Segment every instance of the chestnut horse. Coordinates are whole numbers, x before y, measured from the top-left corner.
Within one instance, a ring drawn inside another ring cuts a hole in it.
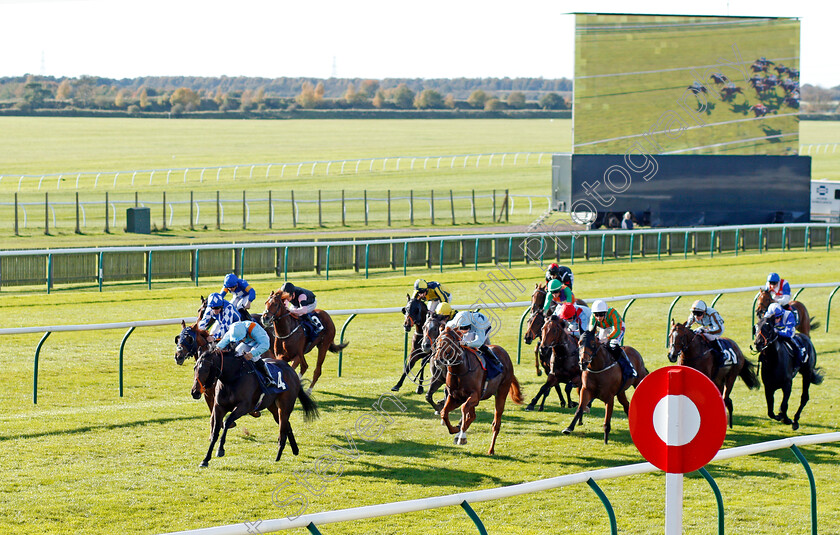
[[[789,307],[797,312],[798,316],[798,323],[796,326],[797,331],[809,337],[810,331],[820,326],[819,322],[812,319],[809,315],[805,306],[800,302],[791,300],[789,303]],[[758,320],[761,320],[771,304],[774,302],[771,292],[767,288],[762,288],[759,292],[757,300],[755,313]]]
[[[579,405],[571,423],[567,428],[563,430],[563,434],[571,434],[577,422],[582,422],[583,412],[592,399],[599,399],[606,404],[604,427],[604,442],[608,444],[608,439],[611,428],[611,420],[615,398],[617,397],[625,412],[629,412],[629,403],[625,392],[631,385],[635,388],[649,373],[640,354],[633,348],[629,346],[622,346],[624,351],[636,370],[638,376],[625,381],[620,367],[605,345],[600,343],[594,330],[584,331],[579,342],[579,364],[582,371],[582,387]]]
[[[825,380],[816,365],[817,355],[815,349],[809,337],[802,334],[796,334],[797,340],[807,348],[807,361],[801,366],[797,357],[791,354],[791,349],[779,339],[772,322],[762,319],[757,327],[757,333],[754,341],[756,350],[760,353],[759,362],[764,364],[761,368],[761,378],[764,385],[768,416],[787,425],[792,425],[793,430],[798,430],[800,416],[809,399],[809,388],[811,384],[819,385]],[[791,394],[793,379],[798,372],[802,377],[802,391],[800,405],[792,421],[787,415],[788,402]],[[778,415],[774,411],[774,394],[777,389],[782,389],[782,399]]]
[[[447,327],[439,336],[435,343],[435,351],[433,359],[438,365],[447,369],[446,382],[448,394],[441,413],[442,424],[446,426],[450,434],[457,434],[454,440],[455,445],[467,444],[467,430],[476,417],[475,408],[480,401],[495,395],[495,406],[490,447],[487,455],[495,454],[495,443],[501,427],[501,419],[507,396],[515,403],[522,404],[522,393],[517,379],[514,374],[511,360],[507,352],[499,346],[493,345],[488,346],[503,366],[503,371],[484,386],[486,374],[475,351],[459,346],[460,335],[455,331]],[[462,416],[458,427],[453,427],[449,420],[449,413],[460,404]]]
[[[236,420],[249,412],[269,409],[279,426],[278,449],[275,461],[279,461],[288,437],[293,455],[298,455],[299,450],[289,420],[290,415],[294,407],[295,399],[299,399],[303,408],[305,421],[310,421],[318,417],[317,406],[301,387],[300,378],[288,364],[282,361],[272,360],[272,363],[280,367],[282,379],[287,388],[281,393],[263,395],[256,374],[259,373],[242,358],[235,356],[233,349],[222,351],[216,348],[201,352],[195,366],[194,381],[191,392],[194,399],[198,399],[215,382],[214,402],[211,412],[211,429],[210,444],[207,453],[200,466],[207,467],[224,421],[224,427],[219,444],[217,456],[221,457],[225,455],[224,447],[227,431],[234,426]]]
[[[337,353],[345,348],[349,342],[338,345],[334,343],[336,332],[336,328],[329,314],[325,310],[316,309],[315,313],[319,318],[323,328],[314,340],[308,341],[300,320],[292,315],[281,298],[281,293],[272,291],[265,304],[266,308],[262,316],[262,320],[267,331],[273,326],[274,334],[274,354],[291,364],[292,370],[300,364],[300,376],[304,374],[309,367],[304,356],[315,347],[318,346],[318,356],[315,369],[308,390],[310,394],[322,373],[322,367],[327,351]]]
[[[755,372],[755,365],[745,357],[735,342],[730,339],[726,339],[732,347],[737,359],[735,364],[719,367],[710,343],[703,335],[695,333],[683,323],[677,323],[672,319],[669,337],[669,343],[668,360],[673,363],[678,361],[679,365],[691,367],[701,372],[714,382],[722,396],[729,415],[729,428],[733,428],[733,404],[730,396],[736,379],[739,375],[748,388],[752,390],[760,388],[760,384]]]
[[[573,408],[578,405],[571,400],[570,394],[573,387],[581,388],[581,372],[578,364],[577,345],[575,340],[566,330],[566,321],[553,314],[544,325],[541,332],[540,360],[546,371],[547,379],[535,397],[525,409],[533,411],[537,402],[542,396],[542,401],[538,410],[543,411],[546,400],[553,387],[556,391],[560,399],[560,406],[565,408],[566,404],[559,383],[566,383],[565,391],[569,408]]]
[[[416,390],[418,394],[423,394],[423,377],[424,369],[430,355],[428,351],[421,351],[420,347],[423,340],[423,328],[429,316],[427,304],[424,301],[410,296],[406,293],[407,301],[406,305],[401,309],[404,316],[404,321],[403,326],[406,333],[410,332],[413,327],[415,331],[412,340],[412,349],[408,361],[405,363],[403,372],[399,380],[391,390],[396,393],[402,386],[407,375],[418,360],[422,360],[421,366],[419,374],[420,379]]]

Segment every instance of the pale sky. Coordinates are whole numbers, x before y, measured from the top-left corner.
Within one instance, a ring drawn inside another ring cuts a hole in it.
[[[701,2],[595,0],[584,2],[488,0],[353,1],[213,0],[147,0],[141,3],[112,0],[0,0],[0,76],[18,76],[26,73],[76,77],[84,74],[115,78],[146,76],[256,76],[270,78],[289,76],[365,78],[541,77],[573,77],[574,17],[566,13],[581,12],[800,17],[801,21],[801,81],[826,87],[840,85],[840,62],[837,55],[839,2],[755,0],[708,0]]]

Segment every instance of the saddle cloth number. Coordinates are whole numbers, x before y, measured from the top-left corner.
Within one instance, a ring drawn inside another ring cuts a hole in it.
[[[724,358],[724,363],[728,365],[729,364],[735,364],[737,361],[737,356],[732,348],[727,347],[723,350]]]

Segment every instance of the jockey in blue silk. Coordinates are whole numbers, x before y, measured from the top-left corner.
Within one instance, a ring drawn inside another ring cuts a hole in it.
[[[793,353],[795,357],[799,359],[800,365],[804,360],[804,347],[800,344],[795,335],[795,327],[796,321],[793,313],[788,310],[783,309],[777,302],[770,305],[764,316],[765,320],[773,321],[775,331],[780,338],[789,344],[793,343]]]
[[[270,340],[268,335],[262,327],[253,321],[238,321],[229,328],[217,345],[222,350],[232,343],[238,344],[236,348],[236,354],[252,361],[257,369],[264,375],[268,384],[283,388],[285,385],[279,375],[276,384],[269,373],[265,362],[259,357],[270,348]]]
[[[501,364],[496,357],[487,346],[490,342],[489,337],[489,333],[492,327],[490,321],[485,315],[479,311],[459,311],[453,319],[446,323],[446,327],[457,331],[460,335],[460,345],[466,347],[478,350],[485,358],[490,363],[494,363],[501,369]]]
[[[212,320],[213,324],[209,330],[210,333],[215,339],[225,334],[233,323],[240,321],[240,315],[234,307],[218,293],[213,293],[208,297],[205,311],[199,322],[198,327],[206,330]]]
[[[224,298],[227,293],[232,293],[231,304],[238,310],[243,309],[247,311],[250,307],[251,302],[255,299],[256,295],[255,291],[246,280],[238,278],[233,272],[225,276],[222,289],[220,293]]]
[[[766,289],[770,292],[775,302],[787,310],[789,310],[789,304],[791,300],[791,292],[789,282],[783,279],[776,273],[770,273],[768,276]]]

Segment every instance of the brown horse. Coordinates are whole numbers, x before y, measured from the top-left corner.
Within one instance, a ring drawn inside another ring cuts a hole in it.
[[[729,415],[729,427],[733,428],[733,404],[730,396],[736,379],[739,375],[750,390],[761,388],[755,369],[755,365],[745,357],[735,342],[727,338],[732,347],[737,359],[735,364],[719,367],[710,343],[705,337],[694,332],[683,323],[677,323],[672,319],[669,337],[669,345],[668,360],[673,363],[679,360],[678,364],[696,369],[708,377],[714,382],[722,396]]]
[[[608,444],[608,439],[611,428],[611,420],[615,398],[617,397],[625,412],[629,412],[629,404],[625,392],[631,385],[635,388],[648,374],[641,356],[635,349],[629,346],[622,346],[626,355],[630,360],[637,372],[637,377],[625,381],[621,370],[605,345],[599,343],[595,331],[583,331],[579,344],[579,364],[582,371],[582,388],[578,408],[569,427],[563,430],[563,434],[571,434],[577,422],[582,422],[583,413],[591,399],[599,399],[606,404],[604,427],[604,442]]]
[[[503,366],[503,372],[488,382],[484,388],[486,374],[475,351],[460,347],[460,335],[455,331],[447,327],[439,336],[435,343],[434,362],[447,369],[446,382],[448,394],[441,413],[442,424],[446,426],[450,434],[457,434],[454,440],[455,445],[462,445],[467,443],[466,433],[470,425],[476,419],[475,408],[480,401],[495,395],[495,406],[491,442],[487,455],[493,455],[495,451],[495,443],[501,427],[501,419],[507,396],[510,395],[512,402],[522,404],[522,394],[518,381],[513,372],[513,365],[507,352],[501,347],[494,345],[488,346]],[[462,416],[458,427],[453,427],[449,420],[449,413],[460,404]]]
[[[318,346],[318,356],[315,369],[307,392],[311,392],[322,373],[322,367],[327,351],[337,353],[345,348],[349,342],[338,345],[334,343],[336,331],[335,325],[327,312],[319,309],[314,310],[324,328],[313,340],[308,341],[300,320],[292,315],[281,298],[281,293],[272,291],[265,304],[266,308],[261,317],[267,331],[273,324],[274,336],[274,353],[285,361],[290,363],[293,369],[300,365],[300,376],[304,374],[309,367],[304,356],[315,347]]]
[[[175,337],[176,350],[175,355],[175,360],[178,365],[182,365],[187,358],[192,357],[197,361],[199,351],[206,350],[209,348],[209,341],[210,336],[208,332],[197,327],[197,323],[189,327],[182,319],[182,330],[180,334]],[[208,408],[212,411],[214,396],[214,385],[207,385],[204,395]]]
[[[267,409],[271,412],[279,426],[278,451],[275,461],[279,461],[288,437],[293,455],[298,455],[299,450],[289,420],[290,415],[294,407],[295,399],[299,399],[303,408],[305,421],[310,421],[318,417],[317,406],[301,387],[299,377],[289,365],[282,361],[273,360],[272,363],[280,367],[282,380],[287,386],[286,390],[278,394],[267,394],[263,396],[258,382],[257,373],[253,366],[249,366],[243,358],[235,356],[233,349],[223,351],[216,348],[201,352],[195,366],[194,381],[191,392],[194,399],[198,399],[215,382],[214,403],[211,412],[211,429],[210,444],[207,453],[200,466],[207,467],[224,421],[224,427],[219,444],[217,456],[222,457],[225,453],[224,446],[228,429],[235,427],[235,420],[250,412]]]
[[[819,326],[819,322],[812,319],[809,315],[805,306],[800,302],[791,300],[789,303],[789,307],[797,312],[798,316],[798,322],[796,329],[803,334],[809,336],[811,331]],[[759,321],[761,320],[771,304],[774,302],[771,292],[766,288],[762,288],[759,292],[756,304],[756,316]]]
[[[573,387],[581,388],[581,371],[578,363],[577,346],[576,342],[566,330],[566,321],[552,314],[549,321],[545,323],[541,331],[540,360],[546,372],[547,380],[533,400],[527,405],[526,410],[534,410],[537,401],[542,397],[542,401],[538,410],[543,411],[546,400],[553,387],[556,391],[560,399],[560,406],[565,408],[566,404],[559,383],[566,383],[565,391],[569,407],[573,408],[578,405],[571,400],[570,394]]]
[[[531,313],[524,336],[524,340],[529,346],[534,339],[540,339],[541,331],[545,321],[543,310],[547,293],[545,286],[539,283],[535,283],[535,290],[532,294],[531,299]],[[542,376],[539,346],[539,342],[535,348],[535,360],[536,376]]]

